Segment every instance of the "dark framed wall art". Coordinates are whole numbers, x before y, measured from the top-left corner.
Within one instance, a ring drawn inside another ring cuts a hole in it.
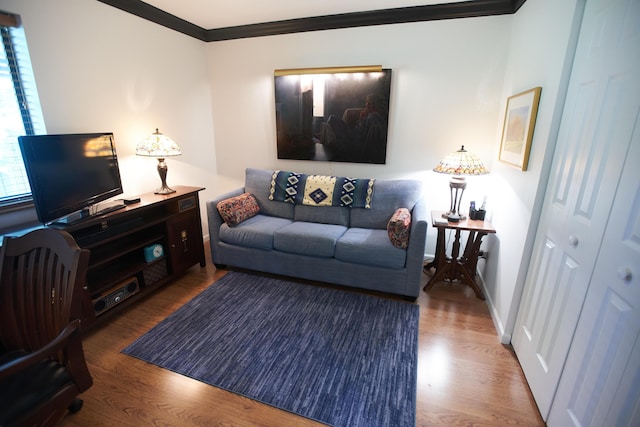
[[[376,66],[283,70],[276,70],[274,74],[275,101],[278,159],[286,159],[384,164],[386,160],[387,136],[391,79],[391,70]]]

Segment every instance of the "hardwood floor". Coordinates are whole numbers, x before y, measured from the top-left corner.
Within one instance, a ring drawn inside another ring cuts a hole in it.
[[[65,416],[62,426],[251,426],[317,426],[321,424],[213,387],[143,362],[120,353],[123,348],[227,272],[217,271],[210,263],[204,268],[195,266],[176,282],[166,285],[132,306],[105,315],[104,321],[89,331],[84,341],[85,353],[95,384],[82,395],[85,405],[79,413]],[[420,319],[417,397],[417,426],[544,426],[521,370],[512,351],[500,344],[486,305],[475,297],[472,290],[461,285],[440,283],[427,293],[422,293],[417,301],[421,310]]]

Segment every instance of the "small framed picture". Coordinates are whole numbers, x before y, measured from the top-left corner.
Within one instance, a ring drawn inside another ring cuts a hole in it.
[[[508,98],[507,102],[500,148],[499,155],[499,160],[526,172],[528,163],[540,96],[541,92],[541,87],[537,87],[512,96]]]

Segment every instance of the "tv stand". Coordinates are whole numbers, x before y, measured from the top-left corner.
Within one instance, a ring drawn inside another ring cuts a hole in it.
[[[99,216],[107,214],[125,208],[126,206],[124,203],[120,202],[121,203],[115,202],[113,204],[109,204],[109,205],[101,208],[98,204],[97,209],[95,212],[91,212],[91,210],[89,210],[89,216]]]
[[[110,202],[101,208],[99,204],[93,205],[63,217],[51,223],[50,226],[57,228],[65,227],[71,225],[90,219],[90,218],[104,215],[126,207],[125,203],[119,202]]]
[[[123,205],[116,211],[89,216],[76,223],[66,224],[53,224],[49,227],[64,229],[72,235],[80,247],[91,250],[87,279],[84,307],[83,329],[94,324],[97,320],[128,306],[159,287],[167,283],[192,266],[199,263],[202,268],[206,265],[204,251],[198,192],[205,188],[197,187],[175,186],[176,192],[168,195],[159,195],[152,193],[140,195],[140,203]]]

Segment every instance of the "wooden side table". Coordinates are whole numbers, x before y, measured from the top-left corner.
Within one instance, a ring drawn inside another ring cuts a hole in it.
[[[488,221],[474,220],[469,219],[458,222],[449,222],[443,217],[441,211],[431,211],[432,226],[437,228],[437,236],[435,259],[423,268],[426,274],[431,268],[435,268],[435,273],[422,290],[428,291],[436,283],[444,280],[453,281],[457,280],[472,288],[479,299],[485,299],[480,288],[475,281],[478,257],[483,237],[491,233],[496,233],[495,229]],[[447,229],[455,231],[455,237],[450,258],[446,254],[445,233]],[[469,233],[464,251],[460,257],[461,231],[468,231]]]

